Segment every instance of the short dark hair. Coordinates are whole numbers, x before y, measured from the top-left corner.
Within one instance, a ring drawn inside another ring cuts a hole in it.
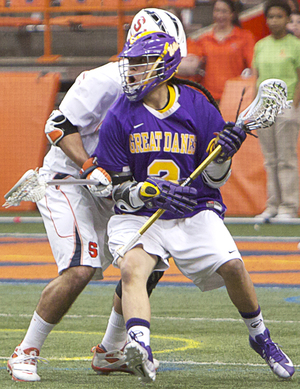
[[[219,0],[220,1],[221,1],[227,4],[231,10],[231,11],[234,15],[232,22],[233,25],[240,27],[241,25],[239,20],[239,16],[238,16],[242,8],[242,3],[241,5],[240,1],[226,0]],[[218,0],[216,0],[214,1],[214,5],[215,4]]]
[[[268,17],[268,13],[271,7],[279,7],[283,9],[286,12],[287,16],[290,16],[292,11],[287,1],[283,0],[270,0],[265,4],[264,13],[264,14],[266,18]]]

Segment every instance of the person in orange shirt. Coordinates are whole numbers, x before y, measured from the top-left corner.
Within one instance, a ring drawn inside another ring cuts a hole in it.
[[[185,77],[189,77],[195,81],[200,81],[199,75],[202,75],[201,82],[210,92],[217,101],[220,100],[227,80],[239,76],[245,68],[250,68],[251,66],[255,41],[251,32],[240,28],[236,6],[234,2],[230,0],[216,0],[213,10],[213,19],[214,23],[212,31],[201,36],[196,40],[188,39],[188,55],[182,62],[179,69],[179,75]]]

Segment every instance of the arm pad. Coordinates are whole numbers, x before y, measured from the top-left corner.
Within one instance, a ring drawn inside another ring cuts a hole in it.
[[[62,113],[61,111],[57,110],[53,110],[48,119],[45,126],[45,133],[47,138],[51,145],[56,146],[63,137],[73,133],[79,132],[78,131],[77,127],[72,124]]]
[[[221,164],[219,164],[213,161],[213,162],[209,164],[202,174],[203,181],[210,187],[215,188],[219,188],[226,183],[229,178],[231,174],[231,162],[232,160],[230,159]]]
[[[116,206],[122,211],[127,213],[131,213],[136,211],[143,207],[144,203],[139,196],[140,188],[143,184],[143,182],[139,183],[135,181],[126,181],[114,187],[112,197],[115,202]]]

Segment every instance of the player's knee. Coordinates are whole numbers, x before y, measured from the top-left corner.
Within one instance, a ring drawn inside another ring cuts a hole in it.
[[[240,279],[243,274],[245,270],[245,268],[243,262],[239,259],[234,259],[227,262],[220,267],[217,271],[222,277],[224,280],[229,279]]]
[[[120,263],[120,267],[122,278],[122,282],[125,284],[132,284],[130,283],[137,281],[135,280],[139,280],[141,281],[143,279],[144,271],[142,264],[139,260],[138,256],[133,253],[130,250],[124,257]],[[146,283],[146,278],[145,281]]]

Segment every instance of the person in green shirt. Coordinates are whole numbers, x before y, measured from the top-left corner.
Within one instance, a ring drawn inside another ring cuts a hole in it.
[[[297,145],[300,120],[300,110],[299,106],[300,94],[300,40],[288,32],[286,27],[290,19],[291,9],[287,2],[283,0],[269,0],[265,5],[265,17],[271,34],[257,42],[254,50],[253,71],[257,78],[257,85],[268,78],[278,78],[286,82],[288,90],[288,99],[293,101],[291,109],[285,109],[283,113],[277,117],[275,124],[270,127],[257,131],[264,159],[267,176],[267,189],[268,195],[266,207],[263,213],[255,217],[268,221],[272,217],[281,220],[288,220],[298,216],[299,200],[299,191]]]

